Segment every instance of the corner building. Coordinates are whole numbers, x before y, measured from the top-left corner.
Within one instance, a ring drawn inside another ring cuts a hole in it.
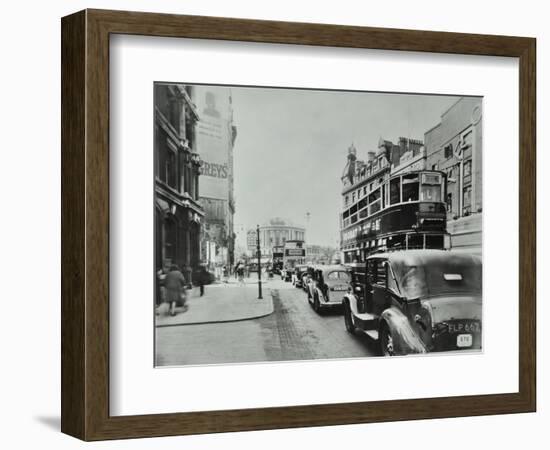
[[[441,121],[425,133],[426,163],[428,169],[443,171],[447,175],[446,196],[447,230],[451,236],[451,245],[454,250],[466,250],[481,254],[482,238],[482,104],[482,99],[478,97],[462,97],[441,115]]]
[[[197,152],[195,128],[199,118],[196,108],[192,100],[193,87],[181,84],[156,83],[154,87],[154,166],[155,188],[155,271],[177,264],[182,270],[187,280],[191,281],[192,273],[198,266],[200,258],[200,229],[204,211],[199,202],[199,176],[200,158]]]

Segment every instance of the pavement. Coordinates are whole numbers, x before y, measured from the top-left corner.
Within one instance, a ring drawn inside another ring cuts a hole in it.
[[[230,322],[253,319],[267,316],[273,312],[273,300],[269,287],[270,281],[262,281],[263,299],[258,299],[258,293],[257,280],[248,279],[242,284],[233,279],[226,283],[218,283],[205,286],[205,293],[201,298],[198,286],[188,291],[187,309],[176,307],[176,316],[169,316],[166,303],[159,308],[155,323],[156,328],[183,325],[191,325]]]
[[[316,314],[309,304],[305,292],[275,278],[264,291],[264,298],[270,297],[274,308],[273,313],[256,319],[222,323],[208,323],[191,326],[169,326],[156,328],[155,366],[174,366],[216,364],[231,364],[276,361],[298,361],[340,358],[357,358],[377,356],[377,347],[363,334],[351,335],[346,331],[340,310],[328,311],[321,315]],[[254,286],[247,287],[254,299],[257,292]],[[226,292],[231,292],[234,288],[226,286]]]

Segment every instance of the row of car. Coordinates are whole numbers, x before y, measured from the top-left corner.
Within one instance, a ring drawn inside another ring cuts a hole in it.
[[[482,262],[480,257],[472,254],[442,250],[405,250],[371,255],[365,262],[347,265],[295,266],[292,283],[306,292],[308,301],[314,310],[320,314],[326,309],[337,308],[342,311],[346,330],[353,334],[358,332],[365,333],[377,343],[381,354],[388,356],[439,351],[480,350],[482,345]]]

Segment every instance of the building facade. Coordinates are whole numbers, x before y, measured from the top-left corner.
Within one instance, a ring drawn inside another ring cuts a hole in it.
[[[447,229],[451,236],[451,245],[453,249],[462,249],[481,253],[482,236],[482,99],[478,97],[462,97],[440,116],[442,121],[425,133],[426,163],[428,169],[439,170],[447,174],[446,196],[447,222]]]
[[[313,244],[307,244],[306,247],[306,263],[311,264],[331,264],[335,259],[339,259],[339,255],[337,251],[334,247],[317,245]]]
[[[200,120],[197,125],[197,146],[202,162],[200,171],[201,175],[201,187],[200,200],[205,212],[202,229],[201,257],[211,270],[218,269],[225,265],[233,266],[235,261],[235,242],[234,221],[235,207],[233,169],[233,150],[237,133],[233,120],[233,113],[231,92],[229,88],[213,86],[195,86],[193,92]]]
[[[305,241],[305,228],[294,224],[280,218],[273,218],[268,222],[260,226],[260,246],[261,254],[265,256],[271,256],[274,247],[284,246],[286,240],[296,240]],[[255,255],[257,243],[257,233],[256,229],[250,229],[247,233],[247,249],[251,255]]]
[[[395,145],[392,141],[379,138],[377,151],[368,151],[366,160],[357,159],[357,150],[353,144],[348,149],[347,161],[341,178],[342,184],[342,211],[340,217],[341,240],[340,245],[341,259],[346,263],[362,261],[375,249],[384,244],[373,237],[380,229],[382,218],[370,219],[388,205],[396,203],[393,191],[387,189],[389,178],[394,175],[402,175],[412,171],[424,170],[426,166],[426,152],[422,141],[404,137],[400,137]],[[407,192],[403,189],[403,196]]]
[[[379,207],[380,198],[372,195],[389,177],[391,166],[391,156],[394,145],[389,141],[380,138],[377,151],[368,151],[366,160],[357,159],[357,150],[353,144],[348,149],[347,161],[341,178],[342,184],[342,211],[340,215],[341,243],[342,261],[348,263],[362,259],[366,250],[360,238],[368,209],[374,210]],[[362,212],[359,205],[364,203],[366,207]]]
[[[180,84],[172,84],[156,83],[154,89],[154,165],[155,187],[155,261],[156,271],[177,263],[189,281],[193,270],[197,268],[200,261],[200,230],[204,212],[199,201],[199,174],[200,160],[196,145],[196,127],[199,117],[192,99],[193,87]]]

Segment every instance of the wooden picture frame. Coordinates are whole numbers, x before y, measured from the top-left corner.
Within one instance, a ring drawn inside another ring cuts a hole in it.
[[[62,432],[86,440],[130,438],[390,421],[525,412],[536,411],[536,172],[536,40],[532,38],[344,26],[99,10],[86,10],[62,18],[62,352]],[[365,402],[131,416],[109,416],[109,35],[118,33],[140,35],[375,49],[513,57],[519,58],[519,171],[520,186],[519,219],[519,391],[515,393]]]

